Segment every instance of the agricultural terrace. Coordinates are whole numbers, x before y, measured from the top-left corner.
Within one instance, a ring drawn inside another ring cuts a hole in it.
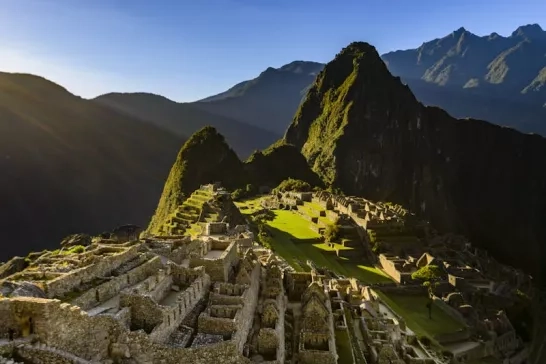
[[[388,295],[380,291],[375,290],[379,296],[397,313],[404,318],[408,327],[418,336],[428,336],[433,338],[438,335],[452,333],[465,329],[465,325],[459,321],[445,313],[439,306],[433,304],[431,319],[429,318],[427,305],[429,298],[425,296],[396,294],[389,292]]]
[[[274,251],[281,256],[297,271],[310,271],[311,267],[307,264],[307,260],[311,260],[317,267],[324,267],[339,275],[358,278],[363,284],[370,284],[386,282],[391,282],[390,278],[380,270],[372,266],[364,265],[359,261],[336,255],[335,249],[324,243],[320,234],[311,229],[311,222],[302,215],[311,208],[312,203],[306,202],[299,211],[281,210],[272,210],[274,218],[266,223],[269,236],[264,238]],[[261,209],[259,198],[235,203],[243,214],[251,214]],[[333,223],[328,220],[323,222],[328,224]],[[342,247],[340,249],[353,249]]]
[[[374,267],[361,264],[362,260],[359,261],[337,256],[334,249],[323,242],[320,234],[310,228],[311,221],[305,218],[304,214],[318,218],[320,223],[326,225],[332,223],[327,217],[318,215],[314,212],[321,209],[310,202],[305,202],[298,211],[288,210],[273,210],[274,218],[266,222],[269,236],[264,238],[274,251],[281,256],[297,271],[310,271],[311,267],[307,263],[308,259],[313,261],[316,266],[325,267],[338,274],[350,277],[356,277],[364,284],[391,282],[390,278],[380,270]],[[464,329],[464,325],[447,314],[435,305],[432,312],[432,319],[429,319],[427,306],[428,298],[423,296],[398,295],[390,293],[388,295],[378,292],[383,300],[397,313],[404,318],[409,328],[419,336],[427,336],[433,339],[436,335],[451,333]],[[262,209],[260,202],[261,197],[235,203],[243,214],[250,215]]]

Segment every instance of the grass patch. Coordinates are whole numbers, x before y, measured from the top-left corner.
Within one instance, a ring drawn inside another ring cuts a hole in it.
[[[262,209],[261,205],[261,201],[263,197],[256,197],[258,198],[254,198],[242,201],[234,201],[235,205],[239,208],[240,212],[244,215],[248,215],[253,214],[253,213]]]
[[[419,336],[426,336],[434,338],[434,336],[441,334],[453,333],[465,328],[465,325],[447,314],[439,307],[434,305],[432,309],[432,319],[429,319],[427,306],[428,301],[428,297],[424,296],[408,295],[387,294],[381,291],[377,291],[381,298],[406,321],[407,326]]]
[[[335,336],[337,352],[339,356],[338,361],[340,363],[345,363],[349,364],[354,363],[351,344],[349,336],[347,330],[335,330]]]
[[[344,258],[337,257],[335,251],[320,240],[321,235],[310,228],[310,222],[294,211],[278,210],[274,211],[275,216],[273,220],[266,222],[270,236],[267,240],[273,250],[285,259],[292,267],[298,271],[308,271],[309,267],[305,263],[308,259],[313,261],[317,266],[326,268],[338,274],[350,277],[354,277],[367,284],[387,282],[391,282],[391,279],[381,271],[373,267],[366,266],[354,261]]]

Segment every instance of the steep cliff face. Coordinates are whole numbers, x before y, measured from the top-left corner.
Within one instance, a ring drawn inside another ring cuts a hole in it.
[[[546,211],[546,139],[535,135],[527,135],[478,120],[456,120],[439,108],[425,107],[417,101],[407,86],[391,75],[373,46],[365,43],[353,43],[346,48],[320,73],[286,133],[285,140],[300,149],[312,167],[326,183],[341,188],[347,193],[400,203],[430,219],[437,228],[464,233],[477,245],[483,246],[500,259],[544,278],[545,271],[541,264],[546,255],[543,243],[546,237],[546,226],[542,221]]]

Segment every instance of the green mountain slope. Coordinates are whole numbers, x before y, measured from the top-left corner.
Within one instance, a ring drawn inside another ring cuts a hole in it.
[[[256,152],[247,161],[242,162],[228,144],[225,138],[214,127],[208,126],[194,133],[181,149],[166,182],[154,216],[151,221],[148,230],[153,233],[158,233],[160,228],[165,225],[169,218],[196,189],[205,184],[221,182],[223,186],[231,190],[244,187],[249,183],[253,184],[257,187],[262,186],[274,187],[287,178],[302,179],[314,185],[322,184],[317,175],[311,171],[304,158],[294,146],[278,143],[262,152]]]
[[[546,211],[546,140],[540,136],[522,134],[511,129],[499,127],[480,120],[456,120],[439,108],[426,107],[417,101],[409,88],[401,83],[399,78],[392,76],[373,47],[365,43],[353,43],[336,56],[319,75],[285,135],[285,140],[300,149],[314,170],[329,184],[343,189],[346,193],[399,203],[428,218],[432,224],[443,230],[461,232],[502,260],[526,270],[537,277],[544,279],[546,274],[542,262],[546,257],[546,250],[543,243],[546,237],[546,228],[542,221]]]
[[[144,224],[152,214],[165,178],[183,140],[158,128],[120,114],[93,102],[76,97],[61,87],[40,77],[23,74],[0,73],[0,227],[3,237],[0,246],[0,261],[16,254],[25,255],[30,251],[58,246],[60,239],[69,234],[80,232],[98,233],[125,223]]]
[[[280,137],[281,133],[274,133],[258,127],[230,118],[205,111],[189,103],[177,103],[162,96],[145,93],[111,93],[97,97],[93,101],[112,108],[118,111],[158,126],[182,136],[189,136],[200,129],[209,125],[218,129],[226,138],[229,143],[240,156],[246,157],[256,150],[264,149]]]

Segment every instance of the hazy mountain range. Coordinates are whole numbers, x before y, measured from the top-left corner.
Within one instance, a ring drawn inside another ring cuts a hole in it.
[[[263,150],[283,136],[299,106],[317,77],[321,75],[324,65],[316,62],[296,61],[279,68],[268,68],[254,79],[242,82],[224,92],[193,103],[180,103],[150,93],[110,93],[87,101],[71,94],[63,88],[40,77],[20,74],[0,73],[0,166],[4,175],[0,182],[1,226],[5,238],[0,255],[0,259],[45,247],[56,246],[64,235],[83,231],[95,233],[129,222],[144,225],[148,222],[180,145],[191,135],[204,126],[214,126],[243,161],[255,150]],[[524,131],[546,134],[545,91],[543,85],[546,80],[546,33],[537,25],[519,27],[510,37],[494,34],[480,38],[462,28],[444,37],[424,43],[420,48],[389,53],[382,56],[390,71],[408,84],[418,100],[425,104],[441,106],[454,116],[478,118]]]

